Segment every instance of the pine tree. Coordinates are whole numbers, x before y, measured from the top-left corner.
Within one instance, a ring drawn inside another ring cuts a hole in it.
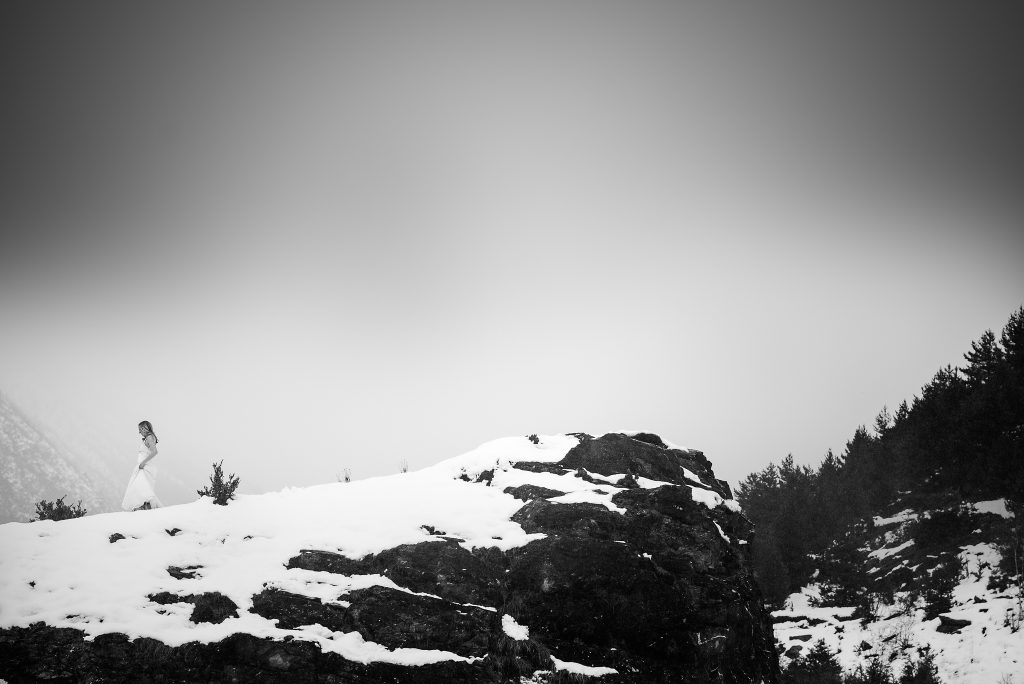
[[[843,679],[841,667],[835,655],[827,646],[823,640],[819,640],[806,656],[792,660],[783,673],[782,681],[786,684],[843,684]]]
[[[971,343],[972,350],[964,355],[969,364],[963,371],[970,386],[975,387],[991,381],[1003,361],[1004,353],[991,330],[986,330],[979,340]]]
[[[880,438],[885,436],[892,426],[893,420],[886,406],[885,405],[876,417],[874,424],[875,434]]]
[[[234,493],[239,483],[239,478],[232,472],[225,481],[222,465],[224,460],[213,464],[213,473],[210,477],[210,485],[196,491],[201,496],[209,496],[213,498],[213,503],[220,505],[227,505],[228,501],[234,498]]]
[[[915,662],[909,662],[905,665],[898,684],[941,684],[938,669],[934,662],[934,655],[927,649],[923,654],[920,659]]]
[[[1012,314],[1002,331],[1000,342],[1005,356],[1013,368],[1020,370],[1024,365],[1024,305]]]

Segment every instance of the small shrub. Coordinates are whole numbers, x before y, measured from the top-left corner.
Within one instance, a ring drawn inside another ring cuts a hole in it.
[[[30,522],[40,520],[51,520],[58,521],[68,519],[82,517],[88,512],[82,507],[80,499],[76,504],[70,506],[64,503],[64,496],[52,502],[41,500],[35,504],[36,512],[36,517],[30,520]]]
[[[407,459],[403,459],[400,463],[400,467],[401,473],[407,473],[409,468]]]
[[[819,640],[807,655],[792,660],[782,674],[781,681],[785,684],[842,684],[843,680],[841,667],[835,655],[827,646],[823,640]]]
[[[845,684],[895,684],[895,680],[889,667],[877,659],[872,659],[866,667],[860,666],[854,671],[845,677]]]
[[[905,666],[899,680],[898,684],[942,684],[938,674],[938,669],[934,662],[934,656],[929,650],[925,650],[920,659],[915,662],[908,662]]]
[[[527,439],[531,442],[536,445],[538,445],[540,440],[537,434],[531,434],[527,436]]]
[[[210,477],[210,485],[196,492],[201,496],[208,496],[213,498],[215,504],[222,505],[227,505],[229,500],[234,499],[234,493],[238,486],[239,482],[239,478],[233,473],[225,480],[222,467],[223,461],[221,461],[213,464],[213,473]]]

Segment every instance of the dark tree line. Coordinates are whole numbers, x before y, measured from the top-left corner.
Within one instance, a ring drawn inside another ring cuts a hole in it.
[[[795,464],[791,456],[747,477],[739,486],[737,496],[747,516],[755,523],[757,532],[751,549],[755,569],[769,602],[777,603],[806,583],[819,555],[852,523],[876,513],[900,491],[926,492],[952,491],[962,500],[1005,497],[1024,502],[1024,306],[1011,315],[999,336],[987,330],[964,356],[964,367],[943,367],[910,403],[902,402],[893,413],[883,407],[871,429],[858,427],[839,457],[829,451],[817,469]]]

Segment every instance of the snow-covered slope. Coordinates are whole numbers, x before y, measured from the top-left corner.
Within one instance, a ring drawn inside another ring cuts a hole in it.
[[[0,522],[27,521],[35,512],[35,503],[42,499],[51,500],[66,496],[65,503],[71,504],[80,500],[89,512],[113,511],[119,501],[119,486],[82,462],[31,420],[0,392]]]
[[[859,606],[838,606],[828,598],[829,582],[811,584],[789,598],[786,609],[773,613],[776,637],[783,651],[782,664],[807,653],[818,640],[823,640],[846,671],[867,665],[869,659],[880,658],[898,675],[906,663],[930,651],[944,684],[1024,683],[1024,595],[1001,563],[1006,546],[998,541],[1006,539],[1017,521],[1002,498],[949,509],[929,510],[898,506],[899,510],[875,518],[852,537],[860,545],[849,558],[849,563],[862,563],[867,589]]]
[[[504,438],[424,470],[371,479],[240,497],[223,507],[206,500],[149,511],[105,514],[58,522],[0,524],[0,650],[24,659],[38,636],[49,654],[62,639],[86,639],[98,644],[126,638],[192,654],[201,644],[237,644],[238,634],[282,650],[266,657],[270,670],[296,657],[294,644],[306,644],[319,654],[373,667],[415,666],[450,668],[434,678],[407,681],[441,681],[458,666],[463,678],[521,665],[541,682],[561,671],[628,682],[644,681],[638,671],[650,659],[654,667],[685,668],[701,656],[714,666],[745,673],[774,671],[768,618],[744,561],[750,528],[700,452],[668,449],[655,435],[597,437],[563,435]],[[640,644],[651,653],[588,645],[600,626],[601,596],[611,596],[617,622],[665,622],[665,645]],[[414,603],[416,640],[430,630],[432,610],[442,614],[441,636],[452,648],[415,647],[394,636],[392,607]],[[383,607],[384,621],[372,629],[349,628],[351,618],[367,626],[377,605]],[[198,601],[214,602],[217,617],[197,619]],[[439,558],[444,568],[429,564],[409,568],[424,557]],[[668,612],[680,596],[682,615]],[[661,605],[642,607],[636,601],[646,598]],[[465,628],[466,640],[449,636]],[[421,578],[434,589],[415,588]]]
[[[395,586],[383,576],[348,578],[284,567],[284,561],[305,549],[332,548],[355,559],[403,544],[435,540],[428,527],[462,539],[463,547],[490,546],[506,549],[523,545],[534,539],[508,518],[524,503],[502,492],[503,487],[533,484],[561,490],[574,499],[601,502],[610,507],[615,487],[594,485],[574,477],[507,469],[510,460],[559,461],[578,441],[575,437],[555,436],[535,445],[522,437],[499,440],[425,470],[346,483],[335,483],[259,495],[241,495],[227,506],[214,505],[210,499],[144,512],[105,514],[58,522],[13,523],[0,526],[0,546],[6,551],[0,561],[0,627],[26,626],[40,620],[54,627],[75,627],[91,636],[118,631],[132,637],[151,637],[173,646],[191,641],[216,642],[237,631],[280,639],[289,636],[317,642],[325,649],[362,663],[377,660],[407,664],[461,658],[451,653],[391,652],[373,644],[365,644],[354,632],[340,638],[313,627],[287,631],[248,611],[252,596],[268,585],[332,600],[349,590],[373,585]],[[158,605],[146,597],[163,591],[191,593],[220,592],[240,607],[239,616],[217,624],[190,622],[191,605]],[[458,478],[464,473],[471,478],[497,466],[492,487],[470,486]],[[196,568],[194,579],[176,579],[167,572],[168,567]],[[112,545],[111,534],[125,535]]]

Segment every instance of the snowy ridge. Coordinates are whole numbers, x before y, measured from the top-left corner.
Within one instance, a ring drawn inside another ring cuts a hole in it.
[[[357,559],[405,544],[440,541],[435,529],[466,548],[493,547],[506,551],[546,535],[528,534],[510,517],[525,504],[502,490],[530,484],[566,492],[559,499],[597,503],[617,512],[624,511],[612,502],[620,478],[612,476],[589,482],[570,471],[560,474],[513,469],[516,461],[558,462],[579,442],[575,436],[538,437],[537,444],[524,437],[495,440],[463,455],[416,472],[240,497],[224,508],[206,500],[144,512],[103,514],[59,522],[13,523],[0,526],[0,596],[0,628],[25,627],[37,622],[83,630],[89,639],[108,632],[156,639],[170,646],[219,641],[236,632],[281,640],[288,637],[315,642],[324,650],[358,662],[382,662],[413,665],[449,660],[473,661],[455,653],[404,648],[392,649],[365,640],[357,633],[333,632],[319,625],[286,629],[252,611],[252,596],[270,587],[344,606],[348,592],[378,585],[408,592],[383,575],[345,575],[284,567],[288,560],[306,549],[323,549]],[[217,592],[238,605],[238,615],[217,623],[190,621],[188,603],[156,603],[147,597],[164,592],[181,595]],[[596,676],[608,670],[564,661],[552,661],[570,671]],[[519,625],[507,615],[502,617],[506,633],[516,638],[529,634],[529,625]],[[714,492],[691,486],[694,498],[710,506],[724,503]],[[177,580],[168,568],[190,568],[190,576]],[[674,485],[648,480],[639,484],[645,488]],[[491,487],[478,483],[484,475],[491,478]],[[495,606],[478,606],[494,612]]]

